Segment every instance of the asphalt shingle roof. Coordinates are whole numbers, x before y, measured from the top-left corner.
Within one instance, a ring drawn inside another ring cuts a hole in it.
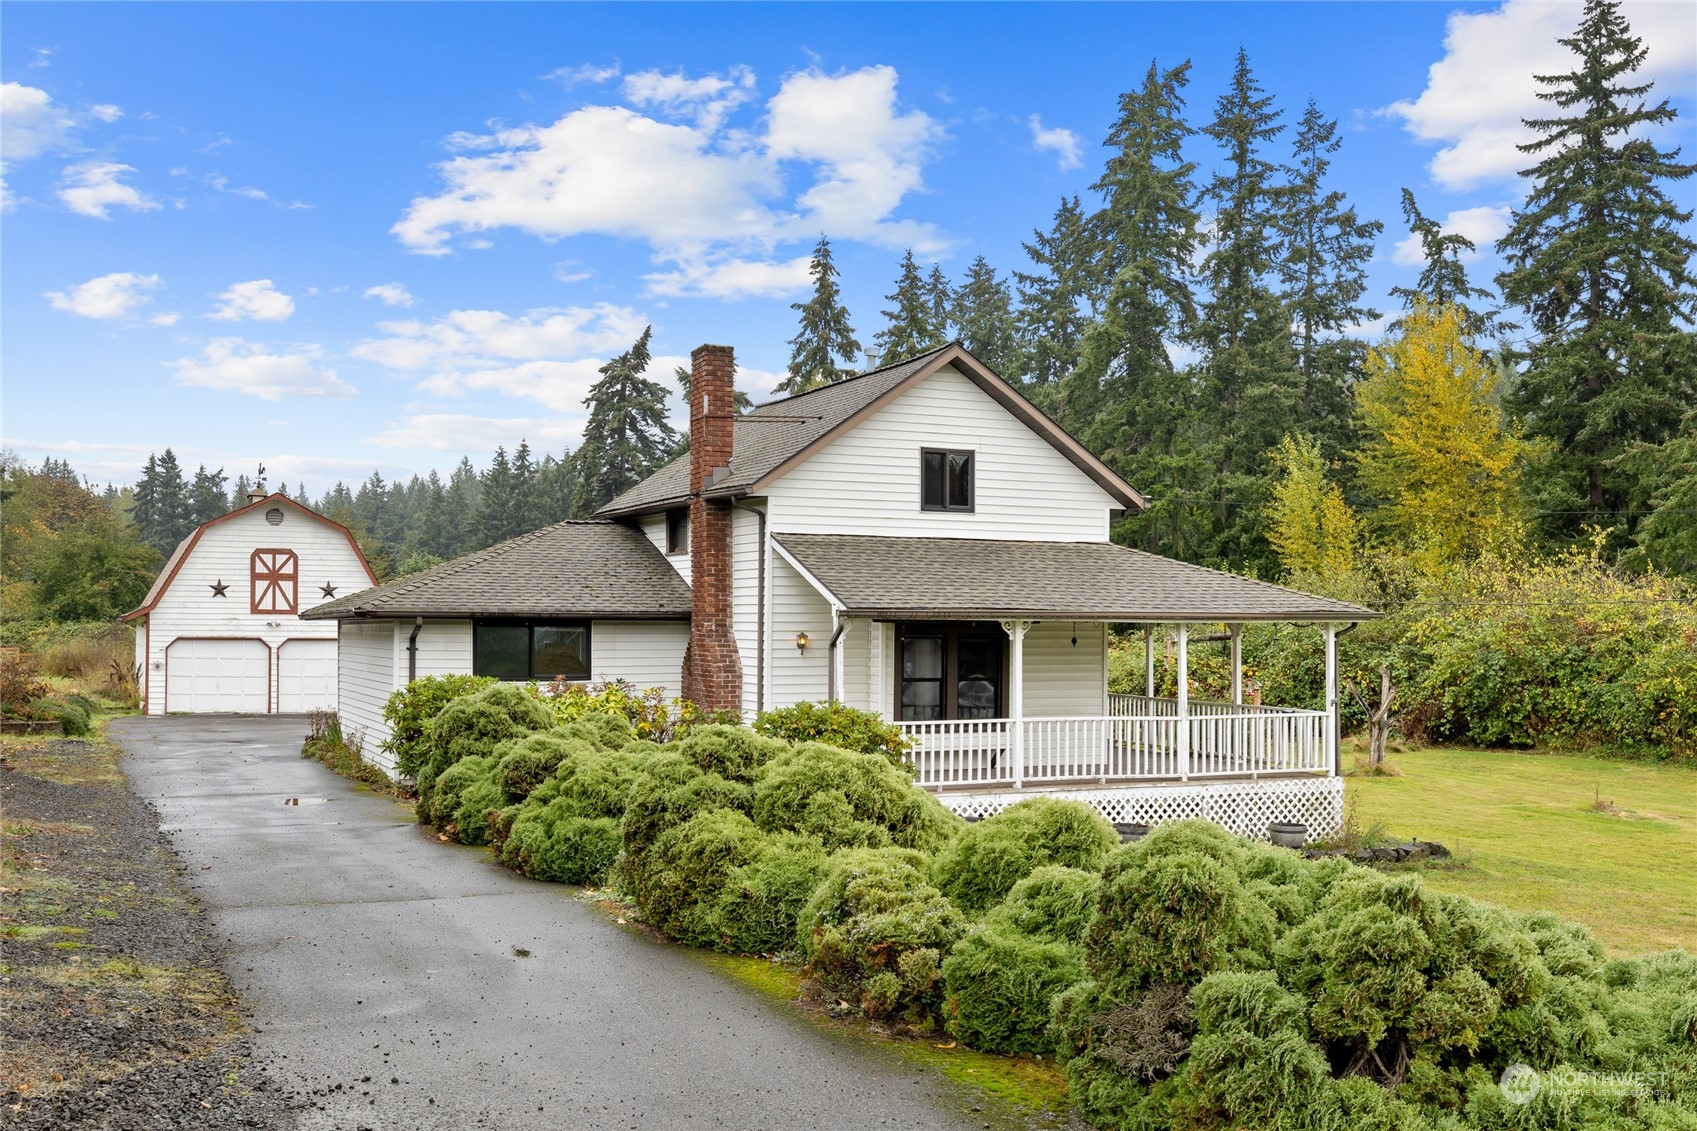
[[[1358,621],[1379,615],[1363,607],[1106,543],[1067,543],[946,538],[777,533],[774,539],[854,616],[981,619],[1011,618],[1094,619],[1149,623],[1265,621]]]
[[[314,607],[302,613],[302,619],[346,619],[358,616],[399,617],[454,617],[477,616],[672,618],[687,616],[691,606],[690,587],[638,529],[610,521],[584,520],[561,522],[391,582]]]
[[[712,494],[727,494],[748,487],[925,366],[937,354],[951,347],[945,345],[917,356],[805,393],[757,406],[734,421],[731,471],[712,485]],[[672,461],[601,508],[598,515],[627,514],[684,504],[689,500],[689,458],[687,454]]]

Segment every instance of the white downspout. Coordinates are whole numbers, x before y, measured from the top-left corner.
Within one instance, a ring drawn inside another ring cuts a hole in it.
[[[1180,624],[1177,628],[1177,742],[1179,767],[1181,780],[1188,781],[1190,775],[1191,749],[1188,680],[1188,624]]]

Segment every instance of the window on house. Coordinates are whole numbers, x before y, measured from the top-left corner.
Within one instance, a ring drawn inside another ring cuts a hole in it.
[[[666,512],[666,553],[671,554],[689,553],[689,508],[676,508]]]
[[[1005,633],[995,624],[898,624],[898,654],[900,659],[897,692],[901,721],[993,719],[1003,717],[1005,674]]]
[[[584,621],[476,620],[474,624],[473,657],[474,674],[506,680],[552,680],[560,676],[571,681],[590,679],[590,625]]]
[[[298,592],[298,558],[294,551],[286,549],[255,549],[250,558],[251,603],[250,610],[253,614],[292,615],[297,612]]]
[[[975,503],[974,473],[975,453],[971,451],[923,449],[921,455],[922,509],[972,511]]]

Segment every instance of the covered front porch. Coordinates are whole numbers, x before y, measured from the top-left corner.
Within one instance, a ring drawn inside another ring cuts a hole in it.
[[[782,559],[831,607],[828,697],[881,712],[907,735],[916,782],[959,813],[983,816],[1039,792],[1087,800],[1115,820],[1150,822],[1186,816],[1205,817],[1258,836],[1270,820],[1298,820],[1327,833],[1341,821],[1342,782],[1338,778],[1338,634],[1373,612],[1348,604],[1104,544],[780,535]],[[1246,624],[1299,623],[1315,629],[1316,663],[1324,666],[1324,710],[1262,703],[1245,694],[1241,644]],[[1109,625],[1142,631],[1142,693],[1109,692]],[[1229,654],[1230,685],[1220,700],[1191,698],[1190,651],[1199,640],[1224,643]],[[1157,695],[1157,655],[1167,657],[1176,694]]]

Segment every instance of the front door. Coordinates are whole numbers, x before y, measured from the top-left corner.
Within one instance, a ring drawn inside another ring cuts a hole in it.
[[[896,625],[898,664],[896,696],[902,721],[968,720],[1004,718],[1006,633],[995,623],[916,623]]]

